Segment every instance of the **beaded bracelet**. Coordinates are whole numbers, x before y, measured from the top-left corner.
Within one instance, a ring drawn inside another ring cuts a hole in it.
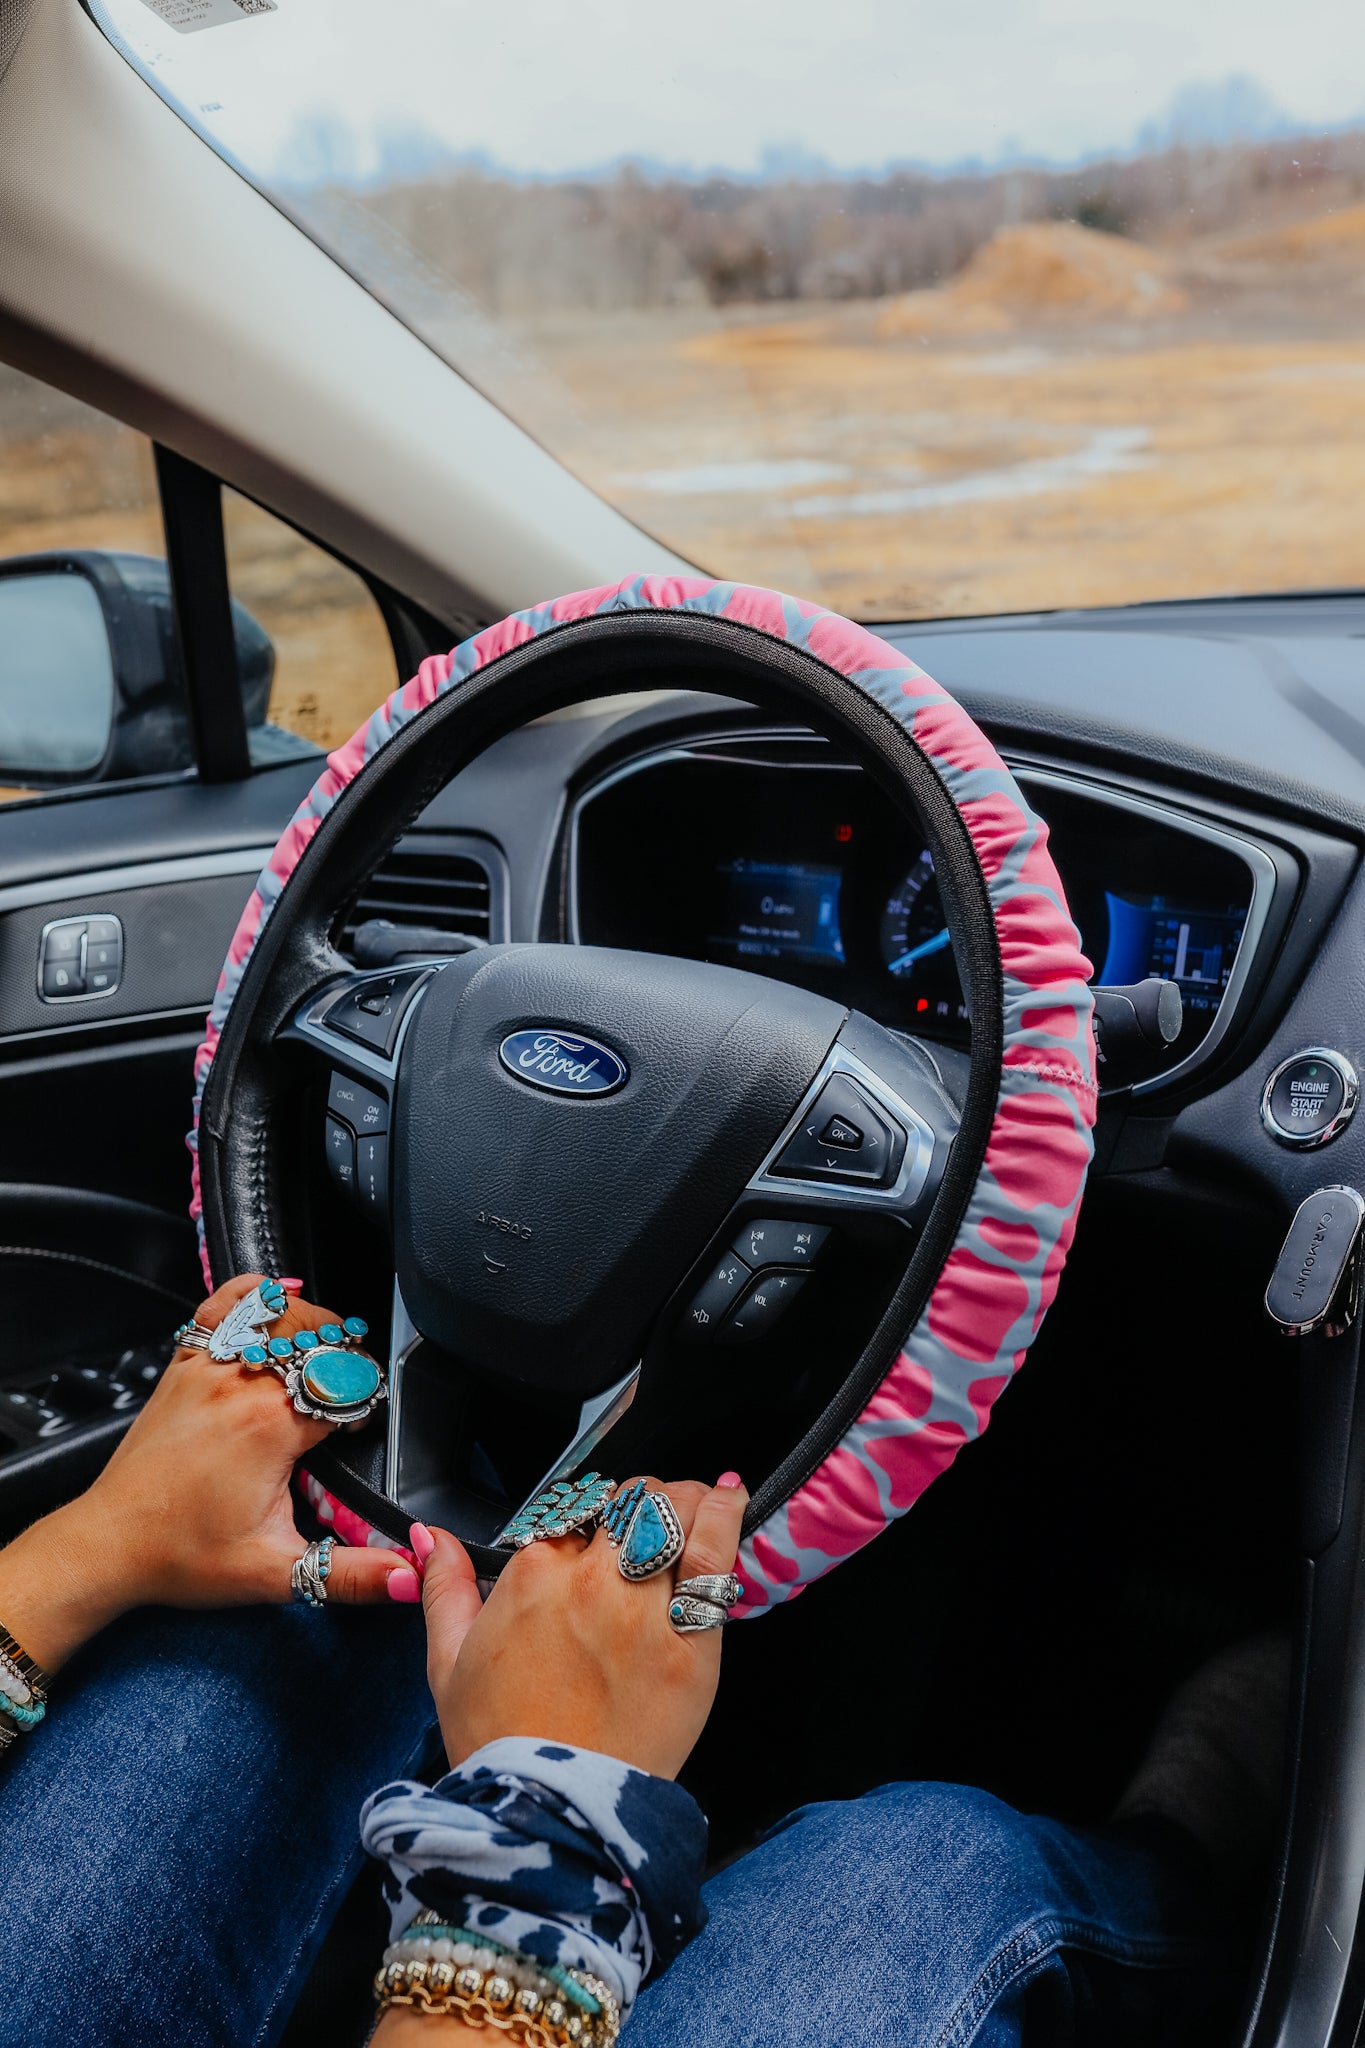
[[[599,2005],[599,2016],[593,2021],[572,2010],[563,1998],[544,1999],[533,1987],[519,1987],[500,1969],[486,1971],[448,1961],[419,1959],[382,1965],[374,1980],[375,1999],[380,2013],[396,2005],[447,2016],[458,2013],[467,2025],[493,2028],[526,2048],[611,2048],[620,2030],[619,2010],[607,1987],[585,1973],[572,1973]]]
[[[18,1641],[0,1625],[0,1753],[44,1718],[50,1681],[40,1666],[22,1648]]]
[[[26,1730],[37,1725],[44,1718],[46,1711],[46,1701],[38,1700],[32,1705],[23,1704],[7,1696],[0,1696],[0,1711],[9,1716],[22,1728]]]
[[[471,1967],[489,1972],[497,1968],[517,1986],[535,1989],[545,1999],[564,1998],[588,2018],[595,2019],[601,2010],[599,2002],[564,1966],[539,1962],[487,1935],[443,1920],[439,1914],[428,1908],[417,1915],[397,1940],[384,1950],[384,1964],[417,1960],[451,1961],[458,1967]]]
[[[41,1697],[24,1677],[15,1663],[5,1655],[0,1654],[0,1693],[27,1705],[34,1697]]]

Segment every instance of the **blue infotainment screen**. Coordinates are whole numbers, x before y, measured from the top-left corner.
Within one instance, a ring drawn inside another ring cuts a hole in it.
[[[843,966],[846,959],[838,912],[844,873],[838,867],[737,859],[719,864],[718,872],[724,879],[726,903],[725,928],[712,934],[712,945],[734,950],[740,957]]]

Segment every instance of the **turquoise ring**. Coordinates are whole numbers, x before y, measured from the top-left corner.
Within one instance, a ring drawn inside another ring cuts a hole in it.
[[[284,1376],[285,1388],[298,1414],[339,1426],[366,1419],[387,1395],[382,1369],[369,1354],[359,1349],[323,1344],[308,1348],[292,1362]]]
[[[497,1547],[524,1548],[536,1541],[557,1538],[580,1529],[586,1530],[599,1519],[617,1483],[592,1471],[573,1481],[556,1481],[533,1498],[509,1521],[496,1540]]]
[[[618,1549],[617,1565],[621,1576],[632,1581],[643,1580],[669,1568],[681,1556],[685,1537],[675,1509],[666,1492],[647,1490],[642,1479],[618,1494],[603,1511],[600,1519],[610,1542]]]
[[[327,1322],[314,1329],[303,1329],[290,1336],[271,1337],[242,1348],[241,1362],[251,1369],[271,1369],[280,1377],[297,1413],[338,1427],[367,1419],[388,1395],[382,1368],[360,1345],[369,1327],[360,1317],[347,1317],[341,1323]]]
[[[622,1577],[637,1582],[669,1568],[684,1550],[684,1534],[672,1501],[663,1491],[647,1491],[642,1479],[623,1489],[594,1471],[574,1481],[556,1481],[521,1508],[496,1539],[497,1546],[523,1548],[537,1541],[556,1539],[576,1530],[588,1533],[593,1523],[600,1523],[618,1553],[617,1564]]]

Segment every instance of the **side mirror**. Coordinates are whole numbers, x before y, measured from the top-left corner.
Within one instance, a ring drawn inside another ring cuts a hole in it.
[[[123,553],[72,550],[0,560],[0,780],[38,788],[185,771],[195,765],[183,674],[177,651],[167,565],[159,558]],[[249,612],[233,599],[235,646],[248,730],[264,727],[275,663],[272,641]]]

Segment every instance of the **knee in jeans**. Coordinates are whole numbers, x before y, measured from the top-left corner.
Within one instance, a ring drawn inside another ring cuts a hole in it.
[[[790,1847],[830,1868],[842,1866],[858,1873],[863,1887],[879,1868],[902,1900],[919,1882],[942,1903],[946,1889],[964,1898],[988,1891],[1000,1905],[1010,1895],[1036,1903],[1052,1889],[1048,1863],[1037,1838],[1037,1824],[993,1795],[976,1788],[941,1783],[906,1783],[883,1786],[857,1800],[821,1803],[796,1810],[768,1839],[794,1834]]]

